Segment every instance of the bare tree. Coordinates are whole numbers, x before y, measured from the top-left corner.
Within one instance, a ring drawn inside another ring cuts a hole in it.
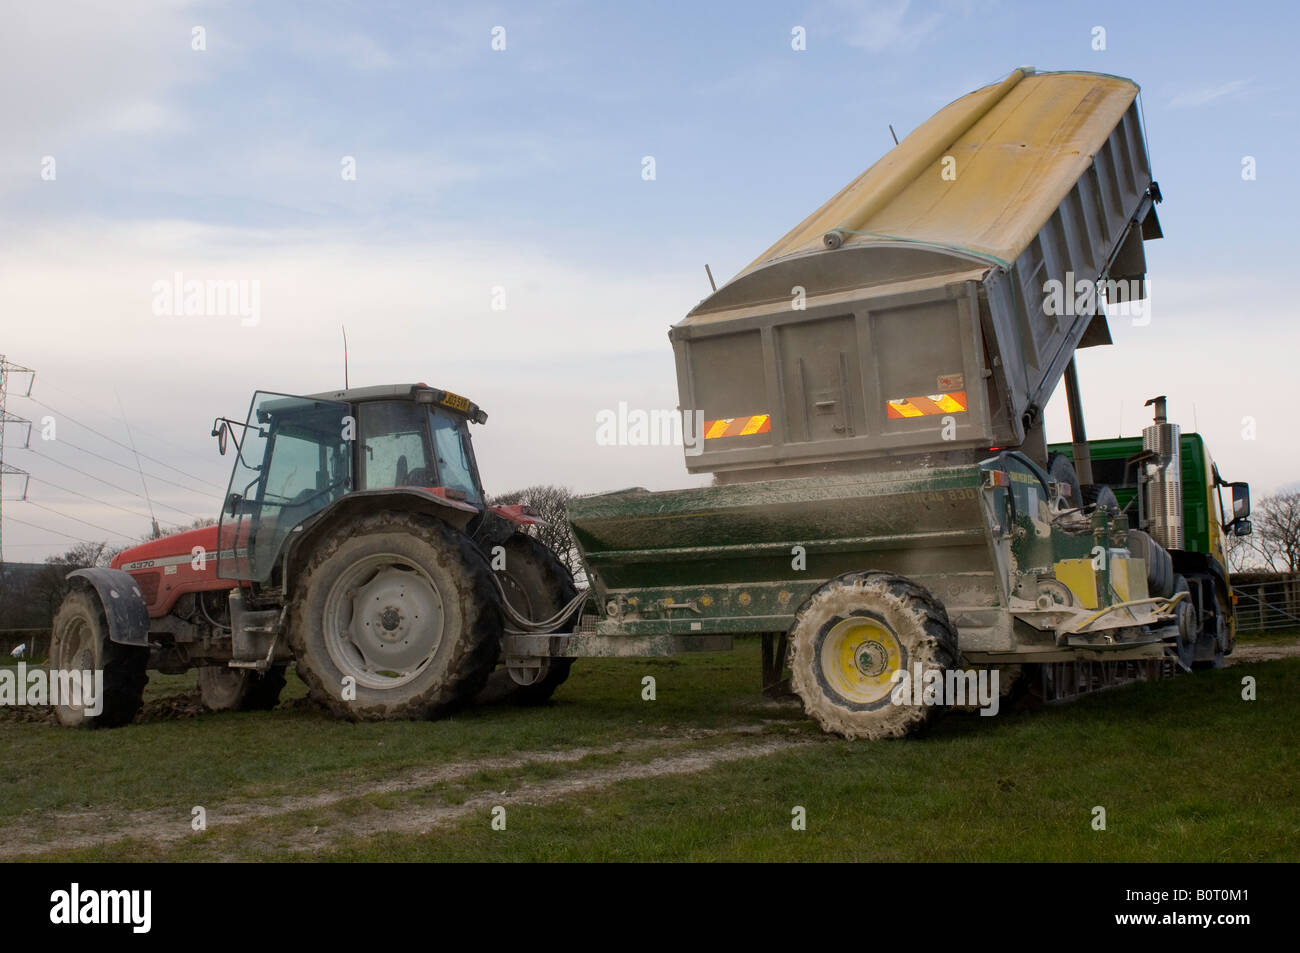
[[[1269,568],[1278,572],[1294,574],[1300,573],[1300,492],[1291,492],[1265,497],[1252,506],[1251,520],[1253,525],[1252,535],[1244,538]]]
[[[105,541],[80,543],[60,555],[48,557],[43,568],[33,581],[30,591],[32,600],[40,609],[42,617],[48,622],[52,619],[68,590],[67,575],[74,570],[108,565],[114,552]]]
[[[1238,537],[1228,532],[1225,536],[1225,550],[1229,572],[1237,573],[1263,569],[1265,564],[1248,537]]]
[[[528,527],[529,531],[556,554],[581,583],[584,577],[578,549],[567,516],[567,503],[574,495],[569,488],[550,485],[537,485],[491,497],[489,501],[490,505],[515,505],[522,504],[529,507],[538,514],[544,524]]]

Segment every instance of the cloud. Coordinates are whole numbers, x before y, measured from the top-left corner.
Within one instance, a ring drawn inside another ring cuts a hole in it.
[[[1172,98],[1169,103],[1170,108],[1195,108],[1207,105],[1223,99],[1235,96],[1247,89],[1251,81],[1244,79],[1235,79],[1216,86],[1185,90]]]
[[[360,71],[384,70],[392,68],[395,62],[393,55],[371,36],[355,31],[335,31],[321,28],[296,25],[291,33],[290,48],[294,53],[313,58],[320,58]]]
[[[139,0],[126,18],[115,7],[89,2],[18,5],[7,11],[5,29],[0,32],[0,87],[6,91],[0,102],[0,191],[39,181],[39,157],[49,154],[60,158],[86,139],[115,134],[183,130],[171,103],[186,84],[203,79],[213,62],[190,48],[190,10],[169,0]]]
[[[33,395],[112,433],[120,433],[116,399],[133,429],[174,436],[201,459],[170,456],[167,448],[141,437],[140,450],[224,486],[231,459],[217,456],[208,435],[214,416],[242,417],[254,389],[313,394],[343,383],[341,325],[347,326],[352,385],[423,381],[467,395],[489,411],[490,425],[475,429],[474,438],[489,491],[501,492],[535,483],[558,483],[588,492],[635,484],[659,488],[701,483],[686,474],[680,447],[606,447],[596,444],[596,413],[625,401],[633,408],[672,410],[678,400],[668,328],[698,299],[699,276],[633,266],[620,271],[599,270],[499,234],[459,240],[375,243],[344,228],[251,229],[157,220],[149,223],[44,226],[0,235],[0,301],[4,302],[6,356],[38,371]],[[171,282],[176,271],[186,280],[259,281],[260,321],[245,327],[239,317],[155,315],[152,306],[154,282]],[[33,485],[33,499],[126,535],[140,534],[148,527],[121,510],[57,496],[49,487]],[[13,463],[74,491],[132,509],[142,503],[25,453]],[[5,542],[31,558],[49,538],[30,528],[6,526]],[[157,497],[193,513],[216,512],[213,501],[153,486]],[[47,454],[113,479],[114,468],[62,446]],[[88,538],[104,534],[48,514],[28,517],[38,525]],[[130,455],[80,433],[81,442],[129,464]],[[46,410],[15,400],[10,411],[38,420]],[[496,287],[504,288],[506,309],[491,309]],[[61,551],[68,541],[55,536],[47,552]]]
[[[942,13],[934,11],[924,15],[910,15],[912,7],[911,0],[869,0],[869,2],[851,4],[840,2],[835,4],[843,21],[839,32],[847,44],[873,53],[912,49],[937,28],[944,18]]]

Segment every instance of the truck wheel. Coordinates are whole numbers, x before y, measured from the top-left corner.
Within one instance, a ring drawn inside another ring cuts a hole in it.
[[[206,709],[213,711],[236,710],[271,710],[278,702],[279,696],[286,683],[285,665],[273,666],[264,673],[218,665],[209,665],[200,667],[198,681],[201,701]]]
[[[925,727],[939,712],[940,706],[915,703],[894,704],[895,672],[903,671],[911,679],[918,663],[923,671],[951,669],[958,657],[955,635],[943,606],[925,589],[901,575],[876,571],[848,573],[831,580],[813,592],[798,609],[790,632],[792,687],[803,701],[805,709],[825,730],[850,738],[902,737]]]
[[[1226,664],[1226,654],[1230,653],[1232,648],[1230,641],[1231,624],[1230,619],[1231,606],[1217,584],[1214,587],[1216,602],[1216,615],[1214,631],[1203,633],[1201,642],[1211,642],[1213,646],[1211,658],[1191,661],[1190,666],[1193,671],[1223,668]]]
[[[91,714],[79,705],[54,705],[56,717],[64,726],[91,728],[116,727],[130,723],[142,707],[149,655],[146,647],[121,645],[110,641],[106,617],[96,595],[87,589],[74,589],[64,599],[53,621],[49,666],[51,671],[103,671],[102,708],[98,714]]]
[[[466,704],[480,691],[495,660],[502,628],[499,598],[485,562],[466,536],[436,519],[418,514],[385,513],[348,520],[319,540],[299,577],[290,607],[289,637],[299,671],[313,698],[338,716],[354,720],[413,719],[432,717]]]
[[[523,533],[516,533],[504,543],[506,569],[497,574],[508,601],[515,610],[530,620],[539,621],[553,616],[577,595],[577,590],[571,573],[551,550],[535,538]],[[505,701],[517,705],[537,705],[547,701],[559,685],[567,679],[573,662],[571,658],[544,658],[531,683],[521,685],[503,665],[493,671],[479,700],[485,703]],[[556,631],[565,631],[563,625]]]

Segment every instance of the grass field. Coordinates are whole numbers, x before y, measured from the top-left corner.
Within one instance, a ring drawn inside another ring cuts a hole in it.
[[[269,713],[190,714],[194,676],[151,676],[145,722],[114,731],[82,732],[7,719],[0,722],[0,858],[9,859],[112,860],[1119,860],[1300,860],[1300,770],[1293,741],[1300,718],[1300,658],[1256,662],[1103,693],[1071,704],[989,718],[954,713],[922,740],[862,743],[824,736],[792,703],[767,702],[758,695],[758,643],[744,640],[734,653],[667,661],[580,661],[552,704],[540,709],[478,708],[437,723],[344,724],[302,704],[303,686],[293,677],[281,708]],[[656,678],[657,700],[642,701],[642,677]],[[1257,701],[1242,700],[1242,678],[1257,680]],[[193,807],[206,810],[207,830],[191,830]],[[1093,808],[1106,810],[1106,831],[1092,830]],[[794,808],[804,808],[807,830],[791,829]],[[505,830],[492,829],[493,808],[505,809]]]

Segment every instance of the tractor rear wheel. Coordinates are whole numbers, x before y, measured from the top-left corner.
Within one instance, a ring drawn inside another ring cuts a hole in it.
[[[923,672],[950,670],[958,661],[956,638],[943,606],[923,587],[900,575],[876,571],[847,573],[831,580],[812,593],[797,610],[790,634],[792,687],[802,700],[806,711],[827,731],[851,738],[901,737],[924,729],[941,710],[941,705],[921,704],[922,698],[904,698],[894,691],[901,677],[912,681],[918,664]]]
[[[523,533],[516,533],[505,542],[505,569],[497,574],[510,606],[530,621],[539,621],[552,617],[578,594],[572,574],[549,548],[533,537]],[[573,662],[571,658],[540,659],[540,668],[512,674],[503,664],[492,673],[479,701],[486,703],[505,701],[517,705],[535,705],[545,703],[568,676]],[[519,681],[519,677],[531,677],[526,685]]]
[[[56,717],[64,726],[90,728],[116,727],[130,723],[141,709],[147,677],[149,650],[145,647],[122,645],[111,641],[105,614],[96,594],[80,587],[67,594],[53,621],[49,668],[51,672],[103,672],[102,699],[93,699],[93,705],[102,707],[96,715],[80,704],[62,704],[54,706]]]
[[[469,702],[480,691],[496,658],[502,627],[499,597],[484,560],[465,535],[437,519],[417,514],[384,513],[347,520],[318,541],[301,574],[290,606],[289,637],[299,672],[314,699],[339,716],[353,720],[418,719],[446,713]]]
[[[286,682],[286,665],[275,665],[264,673],[218,665],[208,665],[200,668],[198,682],[201,700],[205,708],[212,711],[235,710],[269,710],[275,707]]]

